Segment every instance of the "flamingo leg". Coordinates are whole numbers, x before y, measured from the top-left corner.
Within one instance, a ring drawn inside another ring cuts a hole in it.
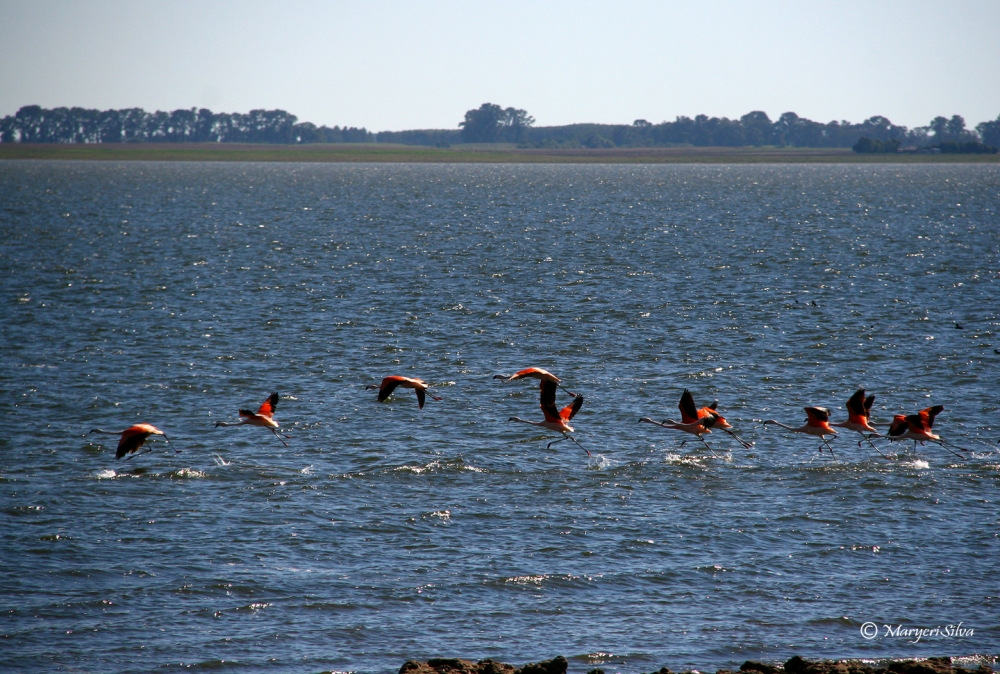
[[[175,453],[181,453],[182,450],[177,449],[173,447],[173,443],[169,441],[169,438],[164,434],[163,436],[166,442],[170,445],[171,449],[173,449]]]
[[[959,454],[951,449],[946,445],[945,445],[943,441],[939,441],[934,443],[939,445],[947,451],[960,459],[964,460],[968,457],[962,456],[964,455]],[[969,451],[968,449],[963,451]],[[957,449],[962,449],[961,447]]]
[[[571,440],[586,452],[587,456],[590,457],[592,456],[590,452],[579,443],[576,439],[571,436],[568,436],[570,440]]]
[[[722,458],[718,455],[717,455],[708,443],[699,434],[698,438],[715,458]]]
[[[864,433],[859,432],[863,439],[867,441],[875,451],[888,460],[890,460],[888,456],[882,453],[872,441],[871,442],[870,436],[865,436]],[[858,442],[859,448],[861,445],[861,441]]]
[[[741,438],[734,432],[728,429],[721,429],[733,437],[742,444],[745,449],[749,449],[753,448],[753,443],[749,443],[745,441]]]
[[[942,440],[938,441],[944,446],[950,447],[956,449],[967,452],[972,452],[972,450],[955,445],[952,443]]]
[[[281,442],[287,447],[289,447],[289,446],[275,429],[270,429]]]

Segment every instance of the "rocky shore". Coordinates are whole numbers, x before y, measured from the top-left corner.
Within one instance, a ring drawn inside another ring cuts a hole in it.
[[[771,665],[755,661],[745,661],[738,671],[745,674],[992,674],[992,668],[982,663],[974,669],[954,665],[950,657],[935,657],[919,660],[887,661],[874,665],[857,660],[829,660],[809,661],[796,655],[781,665]],[[412,660],[405,662],[398,674],[567,674],[568,662],[562,655],[549,660],[517,666],[488,659],[475,662],[469,660],[437,658],[423,662]],[[665,666],[651,674],[676,674]],[[593,667],[585,674],[605,674],[605,670]],[[730,670],[721,668],[715,674],[738,674]],[[695,670],[679,674],[696,674]]]

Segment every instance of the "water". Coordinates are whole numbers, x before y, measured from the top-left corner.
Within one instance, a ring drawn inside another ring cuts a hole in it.
[[[3,435],[0,439],[0,665],[25,671],[170,672],[193,668],[278,672],[394,672],[409,657],[492,657],[516,664],[565,654],[572,672],[734,667],[746,659],[997,654],[1000,650],[998,394],[1000,390],[1000,172],[996,166],[440,166],[0,162]],[[876,394],[875,420],[944,403],[934,431],[974,454],[961,461],[938,446],[878,445],[898,459],[885,460],[844,430],[831,459],[813,438],[760,426],[769,417],[799,426],[805,405],[825,405],[845,419],[844,402],[859,385]],[[529,366],[549,368],[587,399],[573,423],[581,448],[507,417],[541,418],[534,382],[502,384],[491,376]],[[674,417],[684,387],[703,405],[713,400],[754,449],[747,451],[718,431],[709,438],[714,451],[637,419]],[[91,428],[120,429],[142,420],[165,429],[181,454],[156,439],[151,453],[115,462],[115,438],[86,434]],[[283,395],[276,414],[291,447],[261,428],[214,428],[274,391]],[[442,398],[418,410],[412,391],[400,390],[384,405],[363,387],[390,373],[424,378]],[[860,636],[864,622],[932,628],[961,622],[973,635],[921,639]]]

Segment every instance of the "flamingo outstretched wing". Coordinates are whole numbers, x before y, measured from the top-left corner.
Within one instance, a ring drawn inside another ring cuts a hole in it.
[[[561,417],[556,405],[556,400],[557,382],[542,379],[540,386],[540,406],[547,422],[558,422]]]
[[[699,415],[693,397],[689,390],[685,389],[679,402],[678,408],[682,417],[682,423],[687,424],[697,422]]]
[[[808,423],[811,425],[823,425],[829,422],[830,410],[822,407],[805,407],[804,410],[806,411],[808,418]]]
[[[859,417],[867,417],[865,394],[864,388],[859,388],[849,399],[846,404],[850,420],[857,421]],[[872,395],[872,400],[875,398]]]
[[[378,402],[382,402],[392,394],[392,393],[399,385],[402,382],[403,378],[398,376],[386,376],[382,381],[379,388],[378,399],[377,397]]]
[[[938,405],[921,410],[917,415],[912,415],[919,418],[921,426],[928,431],[932,429],[935,418],[944,409],[944,405]]]
[[[266,417],[272,417],[279,400],[279,394],[276,392],[272,392],[268,398],[264,401],[258,410],[257,414]],[[242,411],[241,412],[241,416],[243,416]]]
[[[120,459],[127,454],[137,451],[149,436],[151,432],[139,425],[135,425],[122,432],[121,437],[116,450],[116,459]]]
[[[560,418],[565,422],[567,422],[573,418],[578,412],[582,406],[584,399],[583,395],[578,394],[570,405],[563,408],[559,413]]]

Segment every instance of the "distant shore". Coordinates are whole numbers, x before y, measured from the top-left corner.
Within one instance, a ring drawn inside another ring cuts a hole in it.
[[[294,162],[325,163],[546,163],[682,164],[826,163],[879,164],[1000,163],[1000,155],[948,154],[858,154],[849,149],[752,147],[692,147],[581,149],[524,149],[509,145],[458,145],[448,148],[387,144],[361,143],[291,145],[166,143],[104,144],[6,144],[0,144],[0,160],[171,161]]]

